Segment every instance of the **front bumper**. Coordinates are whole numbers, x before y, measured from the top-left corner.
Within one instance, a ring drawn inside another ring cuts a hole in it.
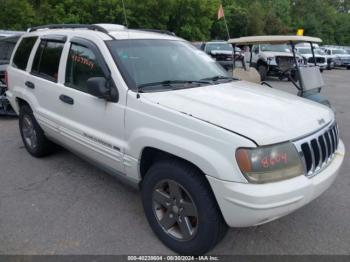
[[[227,60],[221,61],[223,60],[217,60],[218,63],[227,70],[228,69],[232,69],[233,67],[233,61],[231,60]]]
[[[207,177],[212,188],[224,218],[227,224],[232,227],[247,227],[266,223],[286,215],[307,204],[322,194],[332,184],[336,177],[343,161],[345,152],[344,143],[340,141],[336,154],[329,166],[312,178],[308,178],[302,175],[295,178],[279,182],[264,184],[249,184],[224,181],[211,177]]]

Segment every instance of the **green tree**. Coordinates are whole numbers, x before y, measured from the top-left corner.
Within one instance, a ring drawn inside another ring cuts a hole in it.
[[[30,26],[33,22],[35,18],[35,13],[31,5],[25,0],[0,0],[0,5],[2,10],[0,13],[0,28],[14,30],[22,30]]]

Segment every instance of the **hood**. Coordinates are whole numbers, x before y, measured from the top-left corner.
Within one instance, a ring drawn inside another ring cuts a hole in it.
[[[302,54],[301,56],[308,59],[309,58],[313,57],[313,55],[311,54]],[[315,54],[315,57],[318,58],[326,58],[326,56],[325,55]]]
[[[316,131],[334,119],[334,114],[329,108],[311,101],[277,90],[243,81],[236,81],[230,83],[164,92],[145,93],[141,96],[154,103],[185,114],[250,138],[255,141],[258,145],[265,145],[277,143],[298,138]]]
[[[215,50],[211,51],[211,54],[214,55],[219,55],[217,54],[224,55],[228,55],[232,56],[233,52],[234,51],[222,50]],[[236,50],[236,54],[238,53]]]

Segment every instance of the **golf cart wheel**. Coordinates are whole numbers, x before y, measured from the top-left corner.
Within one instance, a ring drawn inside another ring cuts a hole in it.
[[[347,70],[350,70],[350,66],[347,66]]]
[[[42,157],[52,153],[53,149],[55,145],[47,139],[43,131],[37,122],[30,107],[27,105],[22,105],[20,109],[19,118],[19,126],[21,137],[27,151],[33,156],[38,157]]]
[[[210,187],[205,177],[200,171],[185,162],[175,159],[170,159],[157,162],[148,170],[142,183],[142,198],[144,210],[149,223],[151,227],[159,239],[169,248],[182,255],[201,255],[207,252],[215,246],[223,237],[227,230],[227,226],[223,218]]]
[[[267,67],[265,64],[259,64],[258,67],[258,71],[260,75],[261,79],[261,81],[265,81],[267,77],[268,68]]]

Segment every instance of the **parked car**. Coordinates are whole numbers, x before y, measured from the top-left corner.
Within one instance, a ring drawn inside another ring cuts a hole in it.
[[[324,51],[329,55],[334,57],[334,60],[335,66],[340,67],[344,67],[350,70],[350,54],[347,53],[344,49],[336,48],[324,48]]]
[[[319,66],[321,72],[326,69],[328,69],[332,68],[332,64],[334,68],[334,65],[332,61],[329,61],[329,63],[328,63],[326,55],[321,49],[314,49],[315,57],[315,59],[313,56],[312,52],[311,47],[303,46],[298,46],[297,49],[298,54],[304,58],[306,64],[307,63],[309,65],[314,65],[315,62],[314,58],[315,60],[316,58],[316,62],[317,66]]]
[[[199,48],[205,52],[209,55],[227,70],[228,70],[232,69],[233,63],[233,50],[232,45],[229,44],[225,41],[213,41],[209,42],[205,42],[201,44]],[[242,54],[241,55],[241,50],[237,47],[235,51],[236,58],[239,59],[239,58]],[[198,43],[194,43],[195,46],[198,46]]]
[[[16,114],[13,110],[7,98],[5,93],[7,89],[6,78],[6,74],[5,74],[8,63],[9,63],[12,52],[17,42],[20,37],[20,35],[16,35],[8,37],[7,37],[0,39],[0,115],[4,115],[15,116]]]
[[[295,62],[293,55],[288,44],[258,44],[252,46],[251,50],[245,51],[245,61],[249,66],[254,67],[258,70],[262,81],[265,81],[268,75],[274,76],[283,77],[285,71],[292,67]],[[297,56],[298,63],[303,63],[303,60],[301,56]],[[249,64],[251,60],[253,63]]]
[[[25,33],[22,31],[16,31],[4,30],[0,30],[0,39],[1,39],[12,36],[19,35]]]
[[[19,115],[19,130],[26,149],[33,156],[42,157],[52,152],[52,141],[60,144],[89,160],[110,173],[140,188],[144,210],[150,226],[163,243],[180,254],[199,255],[208,251],[223,238],[228,226],[241,227],[260,225],[284,216],[305,205],[322,194],[333,182],[343,161],[345,151],[333,111],[327,107],[287,93],[232,78],[229,73],[185,40],[169,35],[127,29],[119,25],[101,25],[50,25],[30,29],[17,44],[8,69],[9,88],[7,94],[13,108]]]

